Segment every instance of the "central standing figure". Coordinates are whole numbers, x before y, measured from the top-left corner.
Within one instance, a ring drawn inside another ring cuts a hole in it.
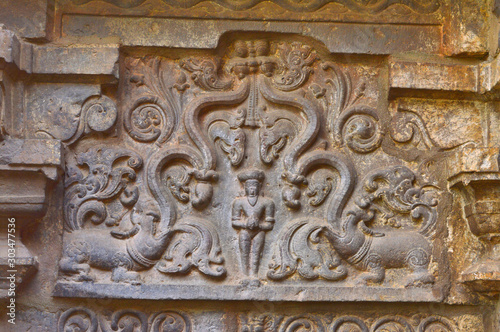
[[[245,197],[241,197],[235,198],[232,204],[232,226],[239,231],[239,243],[241,262],[243,273],[248,276],[257,277],[258,273],[259,265],[265,242],[265,232],[272,230],[275,220],[275,207],[274,203],[271,199],[260,196],[260,192],[263,181],[265,177],[263,172],[259,170],[247,170],[238,174],[238,179],[243,184],[245,192]]]

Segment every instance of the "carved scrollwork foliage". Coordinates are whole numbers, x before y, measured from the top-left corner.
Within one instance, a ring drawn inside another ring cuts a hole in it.
[[[310,90],[316,98],[322,101],[323,105],[327,112],[326,125],[327,130],[332,133],[332,137],[336,143],[340,145],[345,144],[355,152],[364,154],[374,151],[381,145],[384,134],[382,127],[381,120],[376,110],[368,106],[357,103],[364,96],[366,87],[363,82],[353,90],[350,75],[336,64],[331,62],[322,62],[321,67],[328,75],[324,82],[324,86],[314,83],[310,86]]]
[[[230,88],[232,85],[232,80],[228,78],[223,78],[219,77],[219,65],[215,60],[211,59],[187,59],[180,63],[180,66],[192,74],[191,77],[195,84],[204,90],[209,91],[225,90]]]
[[[351,316],[345,316],[347,317],[342,317],[338,319],[331,325],[330,330],[331,331],[339,332],[343,331],[362,332],[369,332],[369,330],[367,326],[363,320],[357,317]]]
[[[92,96],[86,100],[82,106],[81,112],[79,116],[79,122],[77,130],[70,139],[64,142],[69,145],[72,144],[82,137],[82,135],[87,134],[93,131],[103,133],[109,131],[115,124],[117,117],[117,109],[115,104],[108,96]]]
[[[172,311],[164,311],[166,312],[161,312],[154,315],[151,315],[150,320],[151,332],[161,332],[165,331],[178,332],[192,332],[192,327],[190,319],[184,314]]]
[[[412,331],[414,330],[411,324],[402,317],[396,316],[390,316],[386,317],[383,317],[376,321],[372,326],[371,330],[375,332],[392,331]]]
[[[58,332],[77,331],[94,332],[98,332],[98,319],[95,313],[88,309],[84,308],[74,308],[68,310],[61,314],[58,325]]]
[[[417,332],[436,331],[434,330],[441,331],[454,331],[454,324],[449,320],[443,317],[435,316],[431,316],[421,321],[418,327],[418,328]]]
[[[311,66],[317,58],[316,54],[311,47],[297,43],[287,44],[289,43],[283,43],[278,46],[278,56],[281,62],[278,62],[278,69],[273,78],[273,82],[278,89],[285,91],[291,91],[297,89],[305,83],[313,71]]]
[[[335,135],[342,141],[352,150],[359,153],[368,153],[373,151],[379,147],[382,141],[383,133],[379,121],[379,117],[374,109],[364,106],[357,106],[352,108],[345,110],[340,116],[335,127]]]
[[[391,122],[391,136],[395,142],[409,145],[420,150],[427,150],[434,149],[439,147],[431,138],[423,121],[419,115],[409,110],[399,110],[392,119]]]
[[[91,137],[93,133],[102,136],[112,133],[118,117],[118,111],[114,100],[105,95],[92,95],[85,100],[81,105],[79,112],[75,116],[68,115],[72,112],[66,112],[69,114],[61,115],[59,120],[54,123],[52,128],[46,128],[42,126],[36,133],[45,137],[60,139],[65,146],[73,145],[81,139],[85,137]],[[60,103],[55,105],[50,103],[45,106],[51,114],[53,108],[57,107],[61,110],[67,107],[62,100]],[[0,109],[2,104],[2,100],[1,96],[2,90],[0,85]],[[74,104],[79,106],[79,102]]]
[[[105,221],[108,226],[115,225],[120,219],[108,214],[104,201],[119,198],[124,207],[130,207],[138,200],[138,189],[131,185],[136,179],[136,171],[142,167],[142,158],[134,152],[123,149],[110,149],[98,146],[78,155],[77,164],[81,166],[86,165],[88,174],[85,176],[77,167],[68,170],[65,182],[66,191],[65,196],[65,230],[70,231],[81,229],[84,223],[88,220],[97,225]],[[127,162],[123,165],[117,163],[125,158]]]
[[[217,233],[213,227],[208,223],[200,219],[190,219],[179,221],[174,229],[178,236],[174,238],[162,261],[160,261],[156,267],[160,272],[167,273],[187,274],[194,266],[201,272],[209,276],[218,277],[224,276],[227,273],[223,266],[224,259],[221,254],[221,250]]]
[[[139,96],[127,110],[124,116],[124,127],[131,137],[141,142],[150,142],[155,141],[161,144],[168,140],[177,124],[177,120],[181,112],[182,104],[182,95],[188,84],[183,82],[186,79],[180,73],[175,81],[175,76],[171,75],[172,68],[170,64],[157,57],[146,57],[139,59],[128,60],[126,64],[129,76],[129,81],[135,85],[140,92]]]
[[[106,316],[101,314],[97,314],[86,308],[72,308],[62,313],[59,319],[57,332],[81,331],[90,332],[94,332],[101,331],[106,332],[119,331],[123,332],[127,331],[150,332],[188,332],[192,331],[191,321],[185,314],[173,311],[166,311],[155,313],[149,315],[140,311],[126,309],[114,312],[111,316]]]
[[[135,139],[146,142],[157,140],[164,141],[172,130],[173,124],[172,120],[167,117],[166,108],[159,105],[157,99],[145,97],[138,100],[131,109],[131,111],[125,119],[125,126],[129,134]],[[160,136],[165,136],[160,140]]]
[[[138,311],[132,310],[122,310],[113,313],[111,317],[110,323],[110,327],[109,332],[114,331],[131,331],[136,330],[142,332],[148,332],[148,317],[143,313]],[[105,331],[104,324],[100,327]]]
[[[435,331],[452,332],[458,331],[455,324],[450,320],[441,316],[435,316],[417,315],[413,317],[409,317],[398,315],[384,316],[377,319],[365,319],[355,316],[339,316],[328,319],[322,315],[284,316],[273,314],[251,314],[240,315],[241,330],[245,332],[261,331],[265,332],[278,331],[299,331],[360,332],[427,332]]]
[[[292,317],[284,321],[280,328],[279,332],[291,332],[299,330],[314,332],[324,332],[326,331],[324,327],[323,322],[319,319],[313,316],[311,317],[305,316],[303,317]]]

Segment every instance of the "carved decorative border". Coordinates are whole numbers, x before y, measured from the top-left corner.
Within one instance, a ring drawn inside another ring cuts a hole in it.
[[[352,0],[309,0],[305,1],[283,0],[268,0],[287,10],[295,12],[312,12],[317,10],[329,3],[338,3],[343,5],[354,11],[365,13],[379,13],[396,4],[404,5],[419,13],[432,13],[438,10],[440,6],[439,0],[378,0],[374,1]],[[161,0],[165,3],[174,7],[185,8],[189,8],[206,1],[211,1],[231,10],[238,11],[247,10],[264,1],[262,0],[242,0],[238,1],[230,0]],[[122,8],[133,8],[141,5],[147,0],[102,0],[106,2]],[[82,5],[96,0],[71,0],[75,5]]]
[[[459,331],[456,320],[438,315],[417,314],[412,316],[394,315],[386,315],[368,319],[357,316],[346,315],[328,318],[328,314],[307,314],[285,316],[273,313],[249,313],[239,315],[236,326],[231,326],[231,331],[251,332],[258,331],[264,332],[287,331],[296,331],[304,329],[311,331],[323,332],[330,331],[334,332],[345,331],[378,332],[387,331],[428,332],[434,331],[453,332]],[[67,310],[60,315],[57,328],[57,332],[64,332],[70,329],[84,332],[107,331],[129,331],[154,332],[167,331],[188,332],[198,330],[193,325],[189,314],[173,311],[165,311],[149,314],[140,311],[125,309],[114,312],[110,315],[103,315],[83,307],[75,307]],[[460,317],[458,324],[461,326],[466,324],[467,318]]]

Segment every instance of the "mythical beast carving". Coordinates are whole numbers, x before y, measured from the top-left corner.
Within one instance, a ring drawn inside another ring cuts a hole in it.
[[[151,209],[138,211],[134,209],[130,216],[133,228],[125,232],[111,231],[107,230],[85,229],[76,231],[69,234],[65,237],[65,248],[63,256],[59,264],[62,272],[73,277],[77,281],[94,281],[95,277],[90,274],[90,267],[112,272],[111,280],[115,282],[126,282],[134,284],[141,283],[140,277],[137,271],[145,270],[153,267],[162,256],[172,236],[171,228],[165,222],[160,220],[159,214]]]
[[[305,249],[311,243],[320,243],[319,237],[323,235],[331,245],[340,259],[359,270],[366,271],[358,277],[357,282],[369,282],[380,283],[384,280],[386,268],[409,268],[411,272],[405,281],[405,286],[413,286],[434,283],[435,278],[428,270],[432,254],[431,245],[428,239],[433,235],[437,220],[435,192],[434,188],[416,187],[414,172],[403,166],[396,166],[388,169],[376,171],[367,176],[363,189],[366,193],[357,200],[358,208],[346,213],[346,217],[340,221],[341,211],[335,213],[337,218],[330,218],[331,222],[326,224],[322,219],[308,218],[295,222],[282,233],[278,247],[279,253],[274,257],[275,261],[268,274],[272,279],[281,279],[293,274],[297,269],[304,278],[316,278],[320,276],[326,279],[344,279],[347,272],[340,262],[325,253],[325,249],[317,250]],[[404,229],[395,231],[392,227],[384,231],[376,231],[365,224],[373,220],[377,215],[391,226]],[[421,221],[422,225],[419,230],[409,229],[400,223],[405,214],[409,220]],[[341,232],[336,231],[335,225],[341,222]]]

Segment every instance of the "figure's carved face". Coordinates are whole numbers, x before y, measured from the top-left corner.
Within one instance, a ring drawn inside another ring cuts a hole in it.
[[[261,183],[257,180],[251,179],[246,181],[244,186],[245,188],[245,193],[247,197],[256,197],[259,195]]]

